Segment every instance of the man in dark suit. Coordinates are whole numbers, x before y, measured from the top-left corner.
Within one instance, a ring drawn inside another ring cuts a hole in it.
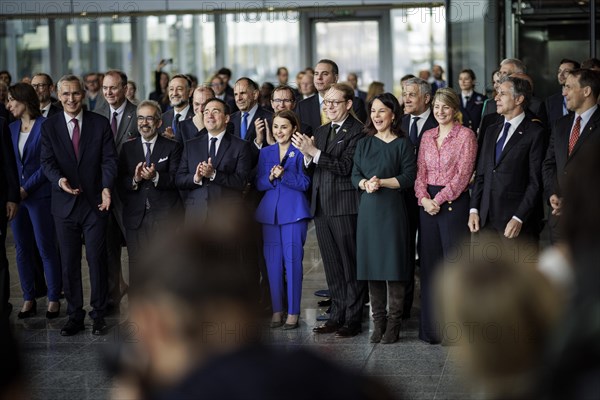
[[[170,139],[174,139],[180,124],[184,120],[193,118],[194,114],[193,110],[189,103],[192,83],[187,75],[179,74],[172,77],[168,86],[168,95],[172,108],[162,114],[162,123],[159,133]]]
[[[126,74],[118,70],[110,70],[105,73],[102,86],[103,95],[106,102],[96,107],[95,112],[105,117],[109,120],[118,155],[124,143],[138,136],[136,120],[136,106],[126,98],[126,91],[128,78]],[[108,299],[107,308],[108,312],[118,311],[120,302],[128,286],[123,277],[121,261],[122,246],[125,236],[125,230],[123,222],[123,205],[117,190],[112,195],[112,205],[107,224],[107,236],[106,240],[107,256],[108,290]]]
[[[561,182],[568,173],[570,164],[589,140],[599,140],[600,132],[600,108],[596,102],[600,93],[600,72],[586,69],[578,69],[572,71],[567,77],[563,92],[566,98],[568,110],[574,112],[560,118],[553,124],[550,139],[550,143],[543,164],[544,201],[549,201],[552,211],[548,221],[551,229],[551,241],[554,243],[560,240],[559,221],[562,199]]]
[[[258,120],[263,120],[271,126],[273,113],[259,106],[258,101],[260,92],[257,84],[251,78],[243,77],[236,81],[234,89],[234,93],[236,104],[239,110],[231,115],[231,120],[234,126],[234,135],[252,143],[251,147],[253,156],[253,168],[258,161],[258,153],[262,147],[268,145],[266,136],[255,130],[255,122]]]
[[[322,59],[316,65],[313,79],[314,85],[317,91],[317,95],[312,96],[299,102],[296,110],[300,120],[310,126],[314,132],[320,126],[330,122],[327,117],[323,109],[322,105],[325,94],[333,84],[338,83],[339,71],[338,65],[334,61],[327,59]],[[356,116],[360,121],[364,123],[367,117],[365,104],[361,99],[355,97],[353,100],[353,109]]]
[[[158,135],[158,129],[161,123],[161,106],[156,102],[147,100],[141,102],[137,108],[137,126],[141,136],[124,144],[119,157],[119,187],[124,206],[123,222],[125,226],[129,259],[130,273],[134,280],[138,272],[136,268],[141,252],[149,246],[155,234],[159,232],[164,235],[168,235],[174,231],[169,229],[177,227],[182,206],[180,197],[175,185],[175,178],[181,157],[182,145]]]
[[[350,72],[347,76],[347,80],[351,87],[353,88],[355,97],[359,97],[366,105],[366,101],[367,94],[366,92],[359,89],[358,86],[358,77],[356,73]]]
[[[544,145],[545,127],[527,111],[527,103],[533,91],[528,80],[511,77],[503,77],[495,99],[497,104],[498,113],[504,117],[503,121],[488,128],[481,152],[471,199],[471,208],[468,224],[473,234],[481,229],[492,231],[506,239],[524,238],[537,248],[543,215],[541,199],[542,184],[541,175],[541,166],[545,152]]]
[[[364,136],[363,125],[350,114],[354,97],[354,93],[351,87],[345,84],[333,84],[324,97],[324,108],[331,123],[318,128],[313,138],[297,133],[293,136],[293,143],[304,155],[306,165],[313,174],[313,186],[311,200],[311,213],[314,217],[316,232],[332,303],[329,320],[323,325],[315,327],[313,331],[320,334],[336,332],[337,337],[353,337],[361,332],[362,311],[366,289],[366,281],[357,281],[356,250],[356,233],[359,195],[351,183],[351,176],[354,152],[358,141]]]
[[[571,71],[580,68],[579,62],[565,58],[560,61],[557,74],[557,79],[561,89],[560,91],[546,98],[545,105],[548,115],[549,127],[558,119],[563,116],[568,114],[568,110],[566,104],[566,100],[562,93],[562,88],[566,82],[566,78]]]
[[[40,102],[40,108],[44,117],[49,117],[60,112],[60,108],[53,104],[51,95],[54,90],[54,85],[52,79],[48,74],[44,73],[36,73],[32,78],[31,83],[32,87],[36,90],[37,95]]]
[[[233,88],[228,84],[231,80],[232,76],[232,71],[228,68],[223,67],[219,69],[217,73],[221,78],[225,87],[225,91],[228,95],[233,96],[234,96],[234,88]]]
[[[403,84],[403,96],[404,110],[405,114],[402,121],[402,129],[406,132],[415,147],[417,157],[422,133],[438,126],[438,122],[434,117],[431,111],[431,103],[432,99],[431,90],[431,85],[426,81],[416,77],[405,80]],[[416,249],[417,233],[419,222],[419,206],[415,195],[414,188],[410,187],[405,190],[405,200],[409,223],[409,235],[411,256],[410,260],[416,260]],[[402,315],[404,319],[409,319],[414,297],[414,270],[411,274],[413,279],[407,283],[405,295]]]
[[[184,146],[187,141],[206,133],[203,120],[203,109],[207,100],[215,97],[215,92],[210,86],[200,86],[193,91],[192,98],[192,105],[194,113],[194,117],[181,122],[179,131],[175,133],[175,141]]]
[[[431,84],[431,89],[432,95],[435,95],[435,92],[439,89],[444,88],[448,86],[447,82],[443,79],[443,75],[444,71],[442,67],[439,65],[434,65],[432,69],[433,79],[432,83]]]
[[[58,82],[58,93],[65,112],[49,118],[42,126],[41,162],[44,173],[53,185],[51,212],[54,217],[60,251],[65,297],[68,303],[68,321],[61,330],[61,335],[68,336],[73,335],[84,329],[83,291],[81,279],[81,256],[82,234],[85,240],[86,256],[90,272],[91,294],[90,302],[93,309],[90,313],[93,322],[92,335],[102,335],[107,328],[104,318],[107,296],[106,241],[106,225],[111,203],[111,193],[117,173],[117,154],[109,121],[101,115],[83,110],[84,91],[82,82],[75,75],[65,75]]]
[[[189,190],[185,203],[185,223],[191,225],[196,225],[205,221],[209,218],[221,218],[215,211],[220,204],[242,204],[242,192],[246,185],[251,166],[251,156],[249,148],[249,143],[233,135],[226,133],[226,127],[229,120],[228,108],[222,100],[212,99],[204,107],[204,123],[208,134],[188,141],[184,149],[176,177],[176,186],[182,190]]]
[[[11,137],[8,128],[7,120],[0,116],[0,324],[4,323],[12,310],[12,306],[8,303],[10,295],[9,272],[9,264],[6,255],[6,249],[5,245],[7,230],[7,223],[15,217],[20,199],[20,188],[17,170]],[[0,326],[0,329],[4,329],[4,326]]]

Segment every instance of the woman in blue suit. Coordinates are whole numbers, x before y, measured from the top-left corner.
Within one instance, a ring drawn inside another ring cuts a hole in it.
[[[264,255],[267,268],[273,308],[272,329],[282,326],[285,330],[298,328],[303,270],[303,249],[307,232],[307,224],[310,217],[310,210],[306,194],[310,184],[310,178],[304,173],[302,153],[291,144],[292,135],[299,129],[299,121],[292,111],[284,110],[274,114],[272,131],[277,143],[264,148],[260,152],[256,183],[257,190],[266,192],[256,212],[256,220],[263,224]],[[287,283],[288,314],[284,325],[283,318],[284,286],[284,270]]]
[[[8,107],[16,120],[9,125],[20,182],[21,203],[16,216],[11,224],[17,250],[16,259],[25,303],[18,315],[18,319],[29,318],[37,313],[34,285],[34,264],[31,256],[33,247],[36,243],[42,260],[48,291],[48,309],[46,315],[49,319],[58,317],[60,308],[59,297],[61,286],[61,268],[57,251],[54,224],[50,209],[50,201],[51,185],[42,171],[40,164],[41,138],[41,126],[46,119],[41,114],[39,101],[36,92],[30,84],[18,83],[9,88]]]

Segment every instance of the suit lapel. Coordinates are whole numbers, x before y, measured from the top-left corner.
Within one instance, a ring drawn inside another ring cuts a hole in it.
[[[29,154],[32,145],[37,139],[40,133],[41,129],[41,124],[42,122],[41,118],[37,118],[31,130],[25,143],[23,151],[22,160],[26,160]]]
[[[343,141],[346,136],[348,131],[352,126],[353,121],[351,120],[352,116],[353,115],[348,115],[347,119],[346,120],[342,126],[338,129],[337,133],[333,139],[333,140],[328,143],[327,144],[326,151],[330,151],[331,150],[335,147],[337,143]],[[329,124],[330,130],[331,128],[331,124]]]
[[[93,136],[92,129],[87,125],[92,123],[86,116],[86,112],[84,112],[82,118],[82,126],[80,129],[80,134],[79,153],[78,164],[83,158],[84,153],[88,146],[90,146],[93,140]],[[86,132],[83,131],[83,127],[86,127]]]
[[[514,132],[509,140],[505,145],[503,149],[500,157],[498,163],[502,162],[508,152],[521,140],[523,136],[526,131],[528,125],[527,116]]]
[[[600,124],[600,105],[590,119],[586,125],[581,129],[580,136],[575,145],[569,159],[572,158],[583,145],[584,142],[590,137],[592,133]],[[570,137],[570,131],[569,134]]]
[[[231,142],[231,136],[229,136],[226,132],[222,139],[217,152],[215,161],[214,159],[212,163],[212,164],[215,169],[217,169],[227,150],[230,146]]]
[[[77,158],[73,147],[73,143],[68,130],[66,119],[62,116],[56,118],[58,137],[62,142],[66,152],[71,156],[73,160],[77,163]],[[81,153],[81,139],[80,141],[80,155]]]
[[[128,100],[122,116],[117,133],[116,139],[115,141],[117,145],[126,139],[123,138],[130,129],[131,124],[134,120],[136,113],[135,108],[132,109]]]

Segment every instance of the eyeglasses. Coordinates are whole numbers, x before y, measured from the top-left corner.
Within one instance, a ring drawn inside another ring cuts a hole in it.
[[[49,84],[45,83],[40,83],[38,84],[34,84],[30,85],[36,90],[39,88],[43,88],[49,86]]]
[[[157,120],[158,119],[154,116],[138,116],[137,119],[138,123],[145,122],[151,123]]]
[[[273,99],[272,101],[275,103],[279,104],[284,103],[284,104],[291,103],[295,100],[289,99]]]
[[[346,100],[323,100],[323,105],[327,107],[328,107],[332,105],[337,106],[341,104],[346,103]]]

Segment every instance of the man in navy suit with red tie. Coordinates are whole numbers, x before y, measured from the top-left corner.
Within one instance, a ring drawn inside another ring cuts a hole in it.
[[[90,273],[92,311],[89,316],[94,320],[92,334],[103,335],[107,328],[104,318],[107,296],[107,276],[105,230],[111,204],[111,194],[117,173],[117,154],[109,120],[100,115],[83,110],[84,90],[80,77],[65,74],[57,83],[58,93],[64,112],[55,115],[47,120],[42,127],[41,165],[45,174],[52,184],[51,211],[54,217],[59,242],[65,297],[68,303],[68,321],[61,330],[61,335],[70,336],[84,330],[83,292],[81,278],[81,260],[82,234],[85,240],[86,256]]]
[[[572,161],[579,154],[582,147],[592,140],[600,140],[600,108],[596,102],[600,93],[600,72],[586,69],[579,69],[571,71],[567,78],[562,94],[566,97],[567,109],[573,112],[558,119],[552,126],[550,142],[543,164],[542,170],[544,187],[544,201],[549,201],[552,211],[548,221],[551,231],[551,241],[554,243],[560,239],[559,224],[559,219],[563,194],[561,190],[561,184],[568,172]]]

